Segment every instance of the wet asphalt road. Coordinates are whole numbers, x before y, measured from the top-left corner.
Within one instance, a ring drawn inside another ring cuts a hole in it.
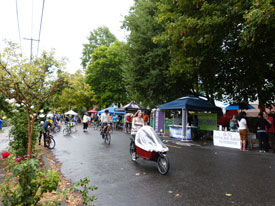
[[[84,177],[90,177],[92,184],[98,186],[99,189],[92,193],[99,199],[94,202],[95,205],[141,206],[170,205],[196,205],[200,206],[209,205],[217,206],[224,205],[262,205],[271,206],[275,205],[275,155],[270,153],[266,154],[261,154],[255,151],[244,152],[234,149],[222,148],[210,146],[196,146],[178,145],[168,142],[169,150],[168,155],[170,162],[170,170],[168,174],[164,176],[158,173],[156,163],[139,159],[136,163],[131,161],[129,153],[129,135],[123,133],[118,131],[113,131],[111,145],[105,145],[99,134],[95,129],[89,128],[87,133],[83,133],[80,125],[78,131],[70,136],[63,137],[62,133],[55,134],[56,143],[56,147],[53,151],[59,161],[63,163],[61,171],[66,177],[75,182]],[[225,196],[230,194],[233,196]]]

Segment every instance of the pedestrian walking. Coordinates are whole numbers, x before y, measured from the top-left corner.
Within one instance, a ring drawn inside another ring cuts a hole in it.
[[[259,152],[268,152],[268,139],[266,131],[266,127],[269,128],[270,128],[271,125],[269,120],[267,119],[267,115],[264,115],[263,111],[258,114],[258,118],[255,126],[256,128],[257,134],[259,141]]]
[[[83,117],[83,132],[87,132],[88,124],[89,120],[88,115],[86,112]]]

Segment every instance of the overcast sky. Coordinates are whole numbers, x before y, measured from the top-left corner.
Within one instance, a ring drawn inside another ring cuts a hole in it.
[[[68,71],[72,73],[80,68],[83,44],[88,42],[87,39],[91,31],[100,26],[107,26],[114,35],[121,41],[126,41],[127,32],[120,28],[125,15],[127,15],[131,6],[134,4],[134,0],[45,0],[39,49],[39,53],[43,50],[49,51],[52,48],[56,49],[56,58],[66,57],[70,60],[67,65]],[[23,53],[29,58],[30,54],[31,42],[28,40],[23,39],[28,38],[38,39],[41,16],[42,10],[43,0],[17,0],[21,43]],[[20,44],[16,10],[16,0],[0,0],[0,49],[2,49],[3,43],[3,39],[11,40]],[[33,40],[33,54],[37,55],[37,42]]]

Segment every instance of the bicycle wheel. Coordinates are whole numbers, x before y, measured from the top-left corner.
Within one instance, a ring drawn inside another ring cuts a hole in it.
[[[49,149],[53,149],[54,148],[56,143],[55,142],[54,138],[51,134],[50,136],[48,136],[46,141],[46,145]]]
[[[132,161],[136,161],[137,157],[135,151],[135,146],[134,142],[131,142],[130,145],[130,153]]]
[[[66,127],[63,131],[63,135],[66,136],[70,134],[69,131],[68,127],[67,129]]]
[[[55,134],[56,133],[60,131],[60,127],[56,126],[55,126],[53,130]]]
[[[158,167],[158,171],[163,175],[167,174],[169,170],[170,165],[169,162],[168,157],[165,155],[161,154],[158,159],[157,162]]]
[[[109,132],[106,132],[105,136],[104,134],[105,138],[104,139],[105,143],[109,145],[111,141],[111,136]]]

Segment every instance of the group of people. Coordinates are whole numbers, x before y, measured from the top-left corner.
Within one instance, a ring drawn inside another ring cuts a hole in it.
[[[257,120],[255,124],[256,136],[259,141],[259,152],[268,152],[270,147],[272,148],[273,152],[274,154],[275,152],[275,139],[274,132],[275,134],[274,126],[274,122],[273,118],[269,113],[269,115],[265,112],[259,112]],[[238,130],[240,134],[241,144],[241,150],[243,151],[247,151],[246,146],[248,139],[249,130],[246,118],[246,114],[245,112],[241,112],[238,117],[237,119],[235,115],[234,114],[230,122],[230,131],[236,131]],[[269,141],[271,142],[271,146],[269,145]]]
[[[147,125],[148,125],[149,119],[147,113],[147,118],[141,110],[138,110],[135,114],[131,115],[132,116],[128,115],[126,116],[125,123],[126,127],[130,127],[131,129],[131,135],[134,136],[135,136],[137,132],[142,126]],[[111,121],[109,112],[107,109],[101,114],[100,119],[102,126],[102,132],[101,134],[103,138],[104,136],[104,132],[105,134],[107,127],[109,131],[111,126]]]
[[[149,125],[149,118],[148,114],[145,114],[147,113],[140,111],[142,110],[138,110],[135,114],[127,114],[125,120],[125,125],[127,134],[128,133],[132,133],[134,125],[133,124],[135,117],[139,116],[138,115],[138,113],[142,112],[142,117],[144,126],[145,125]]]

